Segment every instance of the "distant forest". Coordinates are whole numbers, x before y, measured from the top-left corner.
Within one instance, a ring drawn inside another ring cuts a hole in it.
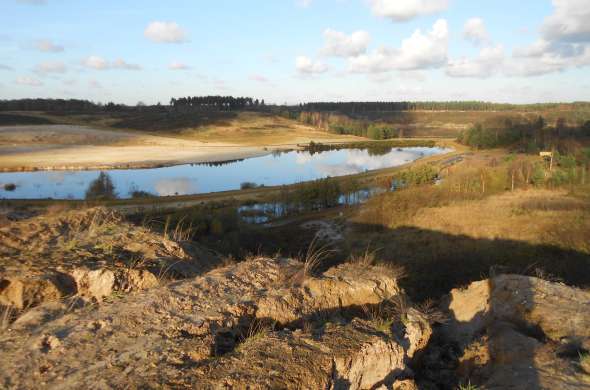
[[[514,145],[518,145],[522,151],[532,153],[557,147],[561,152],[568,153],[578,146],[567,141],[583,137],[590,137],[590,120],[577,126],[568,126],[564,118],[559,118],[554,125],[549,125],[541,115],[537,119],[533,120],[510,118],[499,118],[481,123],[477,123],[466,131],[462,131],[458,137],[458,141],[464,144],[481,149],[491,148]]]
[[[140,109],[144,110],[189,109],[228,111],[255,109],[267,106],[264,100],[247,97],[219,96],[189,96],[187,97],[171,98],[169,105],[163,105],[159,103],[155,105],[146,105],[140,102],[135,105],[116,104],[112,102],[104,103],[98,103],[87,100],[73,99],[32,99],[0,100],[0,111],[40,111],[61,112],[100,111],[124,111]],[[410,111],[537,111],[557,109],[565,107],[590,110],[590,102],[558,103],[518,104],[510,104],[475,101],[451,101],[447,102],[315,102],[283,107],[292,112],[339,112],[345,114],[355,114],[367,112]]]
[[[460,101],[438,102],[430,102],[317,102],[301,104],[299,106],[302,111],[317,112],[338,112],[348,114],[382,111],[477,111],[535,111],[557,109],[561,107],[566,106],[576,109],[590,109],[590,102],[558,103],[516,104],[497,103],[478,101]]]
[[[0,100],[0,111],[34,111],[57,112],[91,112],[104,111],[108,112],[136,110],[151,110],[158,111],[167,109],[167,107],[159,103],[155,105],[146,105],[140,102],[133,106],[109,102],[105,104],[92,102],[87,100],[73,99],[38,99]],[[176,109],[185,108],[195,108],[220,111],[230,111],[248,109],[252,109],[265,106],[265,101],[248,97],[218,96],[188,96],[190,97],[172,98],[168,107]]]

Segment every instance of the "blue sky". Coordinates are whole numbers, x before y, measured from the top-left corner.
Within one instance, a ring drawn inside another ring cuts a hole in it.
[[[0,99],[35,97],[82,98],[105,102],[168,102],[171,96],[224,94],[259,97],[275,103],[327,100],[455,100],[472,99],[508,102],[528,102],[590,100],[590,5],[587,0],[478,0],[260,0],[256,1],[216,0],[127,1],[123,0],[1,0],[0,25]]]

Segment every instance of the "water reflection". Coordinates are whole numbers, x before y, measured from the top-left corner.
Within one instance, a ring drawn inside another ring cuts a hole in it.
[[[215,192],[240,189],[241,184],[249,182],[248,187],[257,186],[275,186],[310,181],[322,178],[354,174],[366,171],[397,166],[427,156],[449,152],[447,149],[422,147],[373,150],[345,149],[311,153],[306,151],[291,151],[269,154],[265,156],[231,162],[208,164],[188,164],[162,168],[113,170],[108,172],[108,180],[104,177],[107,173],[98,171],[30,172],[0,173],[0,198],[32,199],[41,198],[67,199],[69,198],[84,199],[93,184],[107,191],[108,184],[113,186],[120,198],[128,198],[138,194],[168,196]],[[6,190],[3,185],[9,183],[15,184],[14,190]],[[89,195],[94,196],[92,190]]]

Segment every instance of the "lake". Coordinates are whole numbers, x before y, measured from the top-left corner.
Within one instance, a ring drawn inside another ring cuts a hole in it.
[[[240,189],[244,182],[267,186],[284,185],[324,178],[361,173],[367,171],[398,166],[429,156],[446,153],[451,149],[422,147],[394,148],[376,153],[366,149],[344,149],[313,153],[306,151],[292,151],[267,155],[233,162],[204,164],[187,164],[168,167],[145,169],[127,169],[103,171],[109,174],[119,198],[130,198],[133,191],[142,191],[158,196],[187,195]],[[47,171],[0,173],[0,198],[13,199],[84,199],[91,183],[97,179],[101,171]],[[16,184],[15,189],[9,184]]]

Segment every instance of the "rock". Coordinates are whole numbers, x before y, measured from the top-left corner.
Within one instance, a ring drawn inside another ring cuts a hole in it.
[[[116,290],[126,292],[137,291],[154,287],[159,285],[159,282],[155,275],[146,270],[129,269],[127,270],[119,271],[116,275]]]
[[[23,296],[24,285],[20,280],[11,278],[12,279],[5,279],[0,281],[0,304],[4,306],[13,307],[20,309],[24,307]]]
[[[77,285],[77,290],[79,295],[101,301],[103,298],[111,295],[115,288],[115,275],[113,271],[105,269],[90,270],[81,268],[73,270],[72,275]]]
[[[360,305],[371,304],[400,291],[394,278],[373,267],[362,269],[349,265],[330,270],[322,277],[310,278],[299,287],[288,287],[286,276],[300,272],[303,264],[289,259],[257,258],[215,270],[196,278],[160,286],[96,307],[94,311],[78,310],[46,322],[38,321],[39,327],[28,326],[11,331],[7,338],[0,337],[0,387],[21,388],[58,388],[69,389],[95,387],[99,383],[106,388],[122,388],[132,384],[136,387],[195,388],[244,387],[244,383],[251,383],[253,388],[268,388],[275,384],[281,388],[369,388],[411,377],[409,351],[417,351],[431,330],[415,325],[408,326],[409,336],[400,324],[401,335],[376,330],[367,321],[355,320],[348,324],[325,324],[318,332],[285,330],[256,332],[251,329],[257,317],[284,319],[293,318],[270,310],[277,297],[287,291],[294,297],[289,303],[289,312],[311,315],[313,310],[339,309],[355,304]],[[115,275],[106,271],[78,269],[76,281],[86,294],[95,298],[103,296],[112,291]],[[46,348],[40,349],[31,340],[46,340]],[[262,316],[258,312],[262,307],[265,311]],[[338,299],[329,298],[332,292]]]
[[[590,292],[536,278],[517,275],[501,275],[490,280],[475,282],[465,289],[452,291],[446,304],[452,319],[444,328],[444,337],[460,346],[463,355],[459,362],[458,375],[465,380],[469,379],[487,389],[526,389],[530,388],[557,389],[573,389],[590,388],[590,376],[582,372],[578,366],[578,351],[587,349],[590,343]]]
[[[379,268],[368,267],[352,264],[345,264],[329,270],[320,277],[308,277],[303,280],[300,286],[294,286],[273,291],[258,302],[258,309],[256,314],[258,318],[269,318],[282,324],[301,323],[308,320],[310,316],[323,311],[332,311],[352,308],[370,304],[375,304],[401,293],[395,275],[390,275]]]
[[[393,390],[419,390],[419,388],[415,381],[411,379],[407,379],[405,380],[400,380],[395,382],[392,387]]]
[[[62,296],[62,293],[55,281],[45,277],[31,277],[24,279],[15,278],[5,279],[0,282],[0,305],[9,306],[19,309],[23,309],[37,305],[42,302],[59,300]]]
[[[410,309],[407,314],[407,320],[405,324],[405,341],[408,348],[407,353],[410,358],[412,358],[419,352],[423,351],[427,346],[432,334],[432,329],[427,319],[423,314],[414,309]]]
[[[390,386],[396,381],[398,389],[412,389],[416,387],[405,387],[412,381],[401,380],[397,383],[396,378],[410,376],[412,372],[408,365],[407,351],[397,340],[378,331],[367,321],[353,320],[349,325],[327,325],[321,334],[316,336],[299,332],[273,332],[263,337],[248,341],[238,349],[238,353],[223,357],[213,362],[209,362],[197,370],[198,381],[189,383],[194,388],[213,389],[229,387],[260,389],[264,388],[301,389],[371,389],[382,385]]]
[[[490,285],[488,280],[473,282],[467,289],[453,289],[450,293],[444,309],[449,312],[450,320],[445,328],[449,330],[446,333],[447,338],[457,342],[469,343],[475,335],[482,331],[489,321],[490,305]]]

